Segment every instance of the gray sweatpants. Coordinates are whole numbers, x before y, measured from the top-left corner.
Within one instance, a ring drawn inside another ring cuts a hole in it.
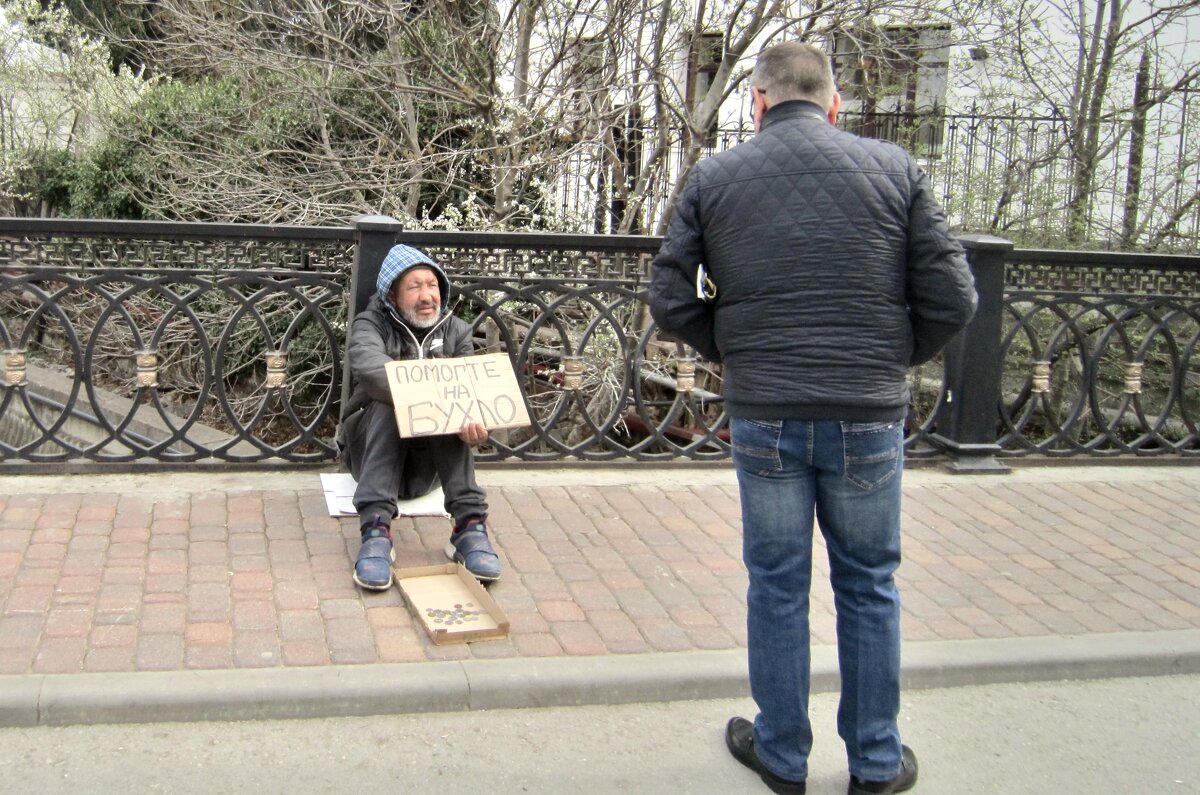
[[[404,439],[400,437],[392,407],[373,401],[367,407],[347,420],[345,461],[357,483],[353,502],[363,525],[370,523],[376,514],[386,523],[397,515],[396,499],[413,499],[429,493],[441,482],[445,500],[445,510],[453,517],[456,527],[462,527],[469,518],[486,516],[488,510],[485,491],[476,483],[472,448],[454,434]]]

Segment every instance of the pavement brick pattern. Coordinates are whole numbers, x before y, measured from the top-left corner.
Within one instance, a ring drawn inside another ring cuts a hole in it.
[[[507,639],[435,647],[408,612],[398,591],[362,593],[349,576],[358,545],[357,521],[330,517],[315,474],[312,490],[202,491],[177,496],[117,491],[81,493],[77,478],[63,477],[61,492],[0,495],[0,674],[160,671],[679,651],[744,647],[745,571],[740,558],[740,518],[736,486],[556,485],[533,472],[526,485],[489,488],[490,523],[506,572],[489,590],[512,623]],[[960,477],[905,486],[904,563],[900,570],[905,640],[922,641],[1200,628],[1200,491],[1195,477],[1075,481]],[[398,566],[441,563],[449,523],[435,516],[394,522]],[[812,604],[813,642],[834,644],[836,619],[819,537]]]

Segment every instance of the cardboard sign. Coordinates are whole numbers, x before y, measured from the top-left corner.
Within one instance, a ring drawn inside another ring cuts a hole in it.
[[[526,426],[531,423],[508,354],[497,353],[466,357],[392,361],[386,367],[400,435],[405,438],[456,433],[470,422],[478,422],[490,430]]]

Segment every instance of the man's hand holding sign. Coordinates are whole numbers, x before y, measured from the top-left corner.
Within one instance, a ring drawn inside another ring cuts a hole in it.
[[[498,353],[455,358],[435,358],[391,361],[386,366],[399,432],[402,438],[455,434],[469,444],[478,444],[487,439],[488,430],[526,426],[531,423],[507,354]]]

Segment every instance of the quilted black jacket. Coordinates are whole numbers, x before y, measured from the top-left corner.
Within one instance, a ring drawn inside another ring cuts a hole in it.
[[[836,419],[850,421],[883,421],[904,418],[909,400],[906,368],[932,358],[972,317],[977,299],[962,247],[955,241],[922,173],[907,152],[890,143],[861,138],[833,127],[815,103],[783,102],[766,112],[761,130],[752,140],[697,163],[674,211],[664,242],[654,261],[648,302],[658,327],[681,338],[708,359],[723,362],[726,407],[731,416],[762,419]],[[697,300],[695,275],[702,263],[717,286],[712,302]]]

